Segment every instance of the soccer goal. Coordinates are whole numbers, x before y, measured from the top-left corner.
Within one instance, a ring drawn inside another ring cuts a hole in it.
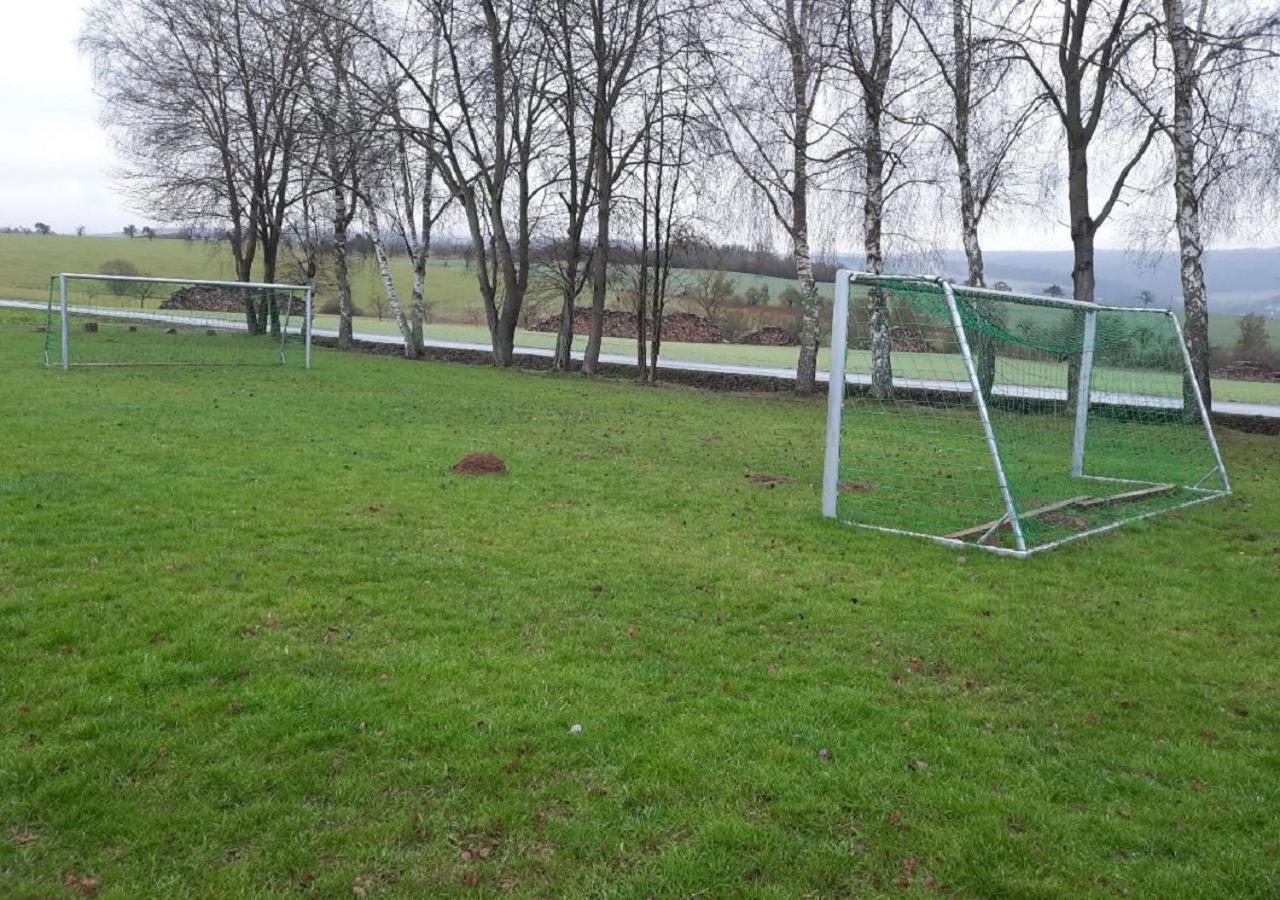
[[[841,270],[836,278],[822,514],[861,527],[924,537],[952,546],[972,546],[1008,555],[1025,556],[1163,512],[1229,495],[1230,484],[1175,316],[1166,310],[1119,307],[957,286],[934,278],[863,275]]]
[[[312,292],[309,286],[67,273],[51,277],[45,336],[44,359],[46,366],[68,369],[74,366],[218,365],[311,365],[312,327]]]

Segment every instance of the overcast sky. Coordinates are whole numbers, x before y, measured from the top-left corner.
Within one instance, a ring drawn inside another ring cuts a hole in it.
[[[118,232],[126,222],[144,223],[145,217],[126,209],[122,198],[114,191],[110,175],[115,163],[109,140],[98,124],[98,104],[92,92],[90,64],[78,54],[74,44],[85,3],[81,0],[33,0],[5,4],[5,27],[0,30],[0,224],[30,226],[39,219],[62,233],[84,224],[90,232]]]
[[[99,123],[99,105],[92,91],[91,66],[74,47],[86,0],[14,0],[5,4],[5,28],[0,31],[0,225],[28,226],[42,220],[64,234],[83,224],[90,233],[118,233],[126,223],[147,224],[147,215],[131,209],[116,188],[111,174],[118,165],[111,144]],[[986,230],[983,241],[989,249],[1070,249],[1066,226],[1023,216]],[[1279,225],[1237,241],[1233,245],[1273,246],[1280,243]],[[1122,247],[1126,236],[1116,227],[1107,227],[1099,236],[1099,247]]]

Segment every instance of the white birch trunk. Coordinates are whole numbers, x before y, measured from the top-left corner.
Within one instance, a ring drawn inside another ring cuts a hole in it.
[[[1179,239],[1180,273],[1184,307],[1184,340],[1191,359],[1193,372],[1206,406],[1211,402],[1207,293],[1202,260],[1203,244],[1200,216],[1200,194],[1196,170],[1196,142],[1193,101],[1198,86],[1194,51],[1185,20],[1183,0],[1163,0],[1167,37],[1172,51],[1174,80],[1174,120],[1170,134],[1173,146],[1175,170],[1176,225]]]
[[[389,306],[404,341],[406,356],[414,357],[413,334],[411,326],[406,316],[394,282],[387,252],[381,234],[376,212],[367,198],[364,203],[366,227],[369,231],[375,254],[375,258]]]

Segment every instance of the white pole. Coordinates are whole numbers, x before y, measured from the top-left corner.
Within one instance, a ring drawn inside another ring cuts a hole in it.
[[[836,272],[833,305],[829,373],[826,442],[823,476],[822,515],[827,518],[836,518],[837,507],[843,408],[845,388],[845,367],[847,347],[850,286],[854,273],[843,269]]]
[[[1083,475],[1088,416],[1091,396],[1091,381],[1096,341],[1097,312],[1086,312],[1083,333],[1081,363],[1077,387],[1077,397],[1071,469],[1072,476],[1078,477]]]
[[[1175,314],[1170,310],[1165,312],[1172,321],[1178,344],[1181,350],[1186,370],[1185,378],[1189,380],[1214,457],[1222,479],[1223,489],[1226,493],[1231,493],[1227,472],[1221,456],[1208,409],[1205,404],[1183,335],[1180,323]]]
[[[308,285],[306,290],[305,299],[304,343],[305,349],[304,356],[306,369],[311,369],[312,347],[312,318],[313,290],[312,286]]]
[[[1006,510],[1006,515],[1013,531],[1017,550],[1026,552],[1026,544],[992,426],[968,342],[967,335],[951,285],[945,281],[940,281],[949,309],[971,385],[974,402],[978,409],[986,441],[996,472],[998,484]]]
[[[70,365],[69,340],[70,330],[67,279],[65,274],[59,274],[59,279],[61,324],[60,322],[61,338],[61,362],[63,370],[69,370]]]

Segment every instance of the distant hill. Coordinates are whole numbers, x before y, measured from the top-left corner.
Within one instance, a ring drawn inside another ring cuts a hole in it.
[[[1240,315],[1250,312],[1259,312],[1271,318],[1280,318],[1280,248],[1206,251],[1205,267],[1210,296],[1210,308],[1217,313]],[[1099,250],[1096,261],[1099,299],[1106,303],[1116,305],[1137,305],[1139,291],[1148,290],[1155,294],[1157,306],[1181,309],[1181,293],[1178,256],[1172,253],[1163,254],[1152,262],[1140,261],[1123,251]],[[985,254],[987,283],[1005,280],[1016,290],[1039,293],[1050,284],[1059,284],[1070,296],[1072,257],[1070,251],[990,251]],[[963,280],[967,269],[961,252],[948,252],[943,256],[944,274]]]

